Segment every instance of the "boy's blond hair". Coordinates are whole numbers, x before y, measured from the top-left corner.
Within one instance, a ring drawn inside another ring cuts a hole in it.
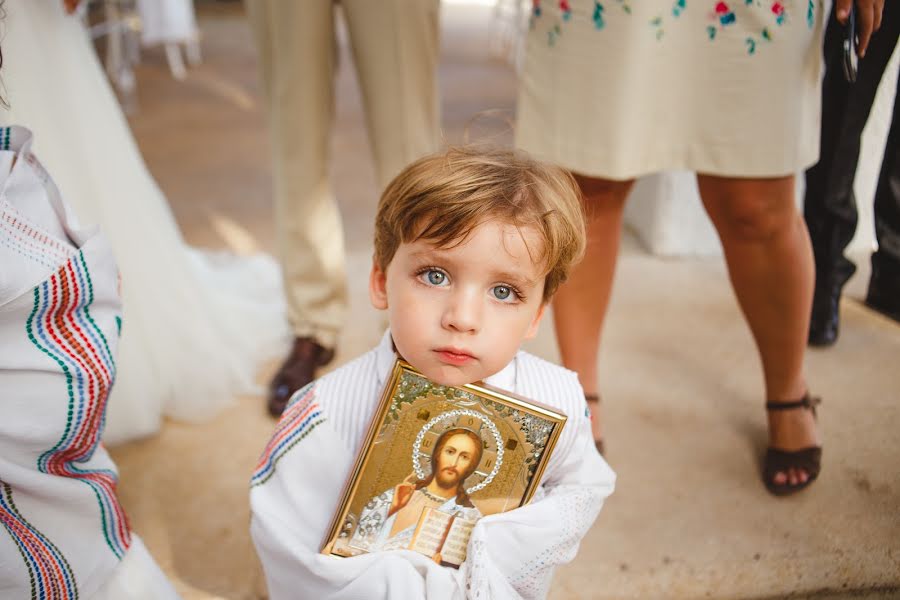
[[[375,263],[385,272],[400,244],[423,239],[434,242],[438,247],[451,247],[462,242],[475,227],[487,221],[496,220],[523,228],[532,227],[542,238],[542,248],[529,248],[529,254],[545,275],[543,302],[548,301],[568,276],[570,269],[583,256],[585,244],[585,225],[578,189],[572,177],[564,170],[535,160],[520,151],[470,147],[453,147],[443,152],[425,157],[406,167],[388,186],[380,199],[375,225]]]

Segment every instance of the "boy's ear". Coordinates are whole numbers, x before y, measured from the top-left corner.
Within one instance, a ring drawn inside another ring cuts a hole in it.
[[[542,302],[533,320],[525,334],[524,339],[531,339],[536,335],[541,321],[544,315],[548,302]]]
[[[374,308],[380,310],[384,310],[388,308],[388,302],[386,288],[386,274],[378,265],[374,258],[370,274],[369,287],[370,300]]]

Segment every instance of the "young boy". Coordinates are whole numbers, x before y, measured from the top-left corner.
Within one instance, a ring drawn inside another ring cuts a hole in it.
[[[271,598],[509,598],[546,596],[555,566],[569,562],[613,487],[615,476],[594,448],[583,393],[575,374],[519,350],[522,341],[534,335],[551,297],[585,249],[584,223],[575,186],[567,174],[511,150],[482,151],[460,148],[421,159],[401,172],[383,193],[376,218],[375,252],[369,287],[372,305],[388,312],[389,330],[376,348],[296,393],[264,452],[251,483],[252,534],[265,571]],[[482,518],[471,533],[467,559],[459,570],[443,567],[423,555],[407,550],[375,552],[343,560],[318,553],[394,361],[399,356],[438,384],[457,386],[481,380],[564,411],[569,417],[532,502],[523,508]]]

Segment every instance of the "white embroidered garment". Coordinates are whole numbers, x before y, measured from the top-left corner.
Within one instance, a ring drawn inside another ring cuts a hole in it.
[[[36,598],[163,599],[178,597],[136,535],[132,534],[116,495],[117,475],[115,466],[100,442],[107,398],[116,376],[116,352],[121,311],[117,269],[108,241],[95,230],[80,228],[45,170],[30,151],[31,133],[22,127],[0,128],[0,376],[0,598]]]
[[[2,89],[11,109],[0,111],[0,125],[23,124],[35,133],[35,150],[82,223],[100,225],[110,242],[122,276],[121,289],[125,315],[120,345],[118,378],[110,399],[104,441],[111,445],[157,432],[163,416],[193,422],[208,420],[233,401],[237,394],[259,391],[254,381],[258,366],[285,353],[289,334],[278,265],[269,255],[238,256],[228,253],[199,252],[185,244],[165,197],[147,169],[80,19],[65,14],[62,0],[7,0],[4,4]]]
[[[430,600],[468,598],[540,598],[546,596],[555,567],[573,560],[581,540],[614,487],[615,475],[594,448],[583,393],[575,374],[521,351],[508,366],[485,382],[560,409],[569,416],[533,501],[524,507],[480,519],[471,534],[467,559],[459,570],[439,566],[426,556],[407,550],[372,553],[346,559],[321,555],[319,551],[394,361],[391,338],[387,332],[378,347],[297,392],[265,449],[251,481],[251,532],[266,574],[271,599],[295,598],[298,589],[309,598],[426,598]]]

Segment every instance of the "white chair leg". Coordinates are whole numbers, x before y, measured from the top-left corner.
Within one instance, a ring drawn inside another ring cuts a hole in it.
[[[185,53],[189,66],[197,66],[202,63],[202,58],[199,41],[199,35],[195,35],[185,43]]]
[[[123,50],[122,35],[121,31],[117,26],[121,18],[118,5],[114,0],[106,0],[104,4],[105,20],[110,26],[107,36],[106,49],[106,71],[111,78],[116,78],[123,65],[124,59]]]
[[[178,80],[184,80],[186,77],[186,68],[178,44],[174,42],[169,42],[165,44],[165,53],[172,76]]]

